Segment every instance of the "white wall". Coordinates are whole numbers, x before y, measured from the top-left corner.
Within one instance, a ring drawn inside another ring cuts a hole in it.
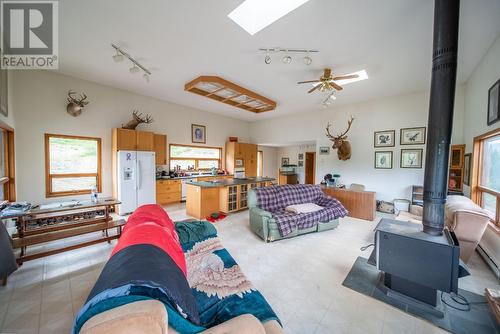
[[[44,133],[67,134],[98,137],[102,138],[102,148],[103,196],[112,196],[111,175],[111,129],[117,127],[129,120],[132,110],[136,109],[152,115],[154,122],[149,125],[141,125],[137,128],[167,134],[169,143],[191,144],[191,123],[207,125],[207,145],[224,147],[228,136],[238,136],[242,142],[248,140],[248,123],[231,118],[224,117],[148,97],[47,71],[16,71],[13,82],[13,104],[16,110],[15,138],[16,145],[17,187],[18,199],[37,203],[47,201],[45,197],[44,144]],[[86,93],[90,102],[85,108],[81,116],[75,118],[66,113],[66,101],[67,93],[69,89]],[[132,76],[130,80],[136,80]]]
[[[464,142],[466,145],[466,153],[472,152],[473,139],[474,137],[500,127],[500,121],[487,127],[488,90],[500,77],[500,34],[498,37],[480,62],[467,81],[465,87]],[[500,265],[500,237],[492,228],[488,228],[486,231],[480,244],[491,257],[493,257],[497,265]],[[470,188],[465,185],[465,193],[470,194]]]
[[[356,183],[364,184],[368,190],[376,191],[379,199],[392,200],[396,198],[409,198],[411,184],[423,184],[424,169],[403,169],[399,167],[400,148],[423,148],[425,157],[425,145],[405,146],[399,146],[399,129],[407,127],[426,126],[427,121],[429,97],[427,93],[418,93],[408,95],[387,97],[365,102],[343,106],[334,106],[328,109],[314,110],[307,113],[302,113],[251,123],[250,128],[251,141],[258,143],[279,143],[315,141],[317,154],[316,177],[316,183],[320,182],[324,175],[328,173],[337,173],[341,175],[341,182],[345,184]],[[332,133],[342,132],[346,128],[348,118],[352,115],[355,119],[348,136],[352,149],[352,156],[350,160],[344,161],[338,161],[336,150],[331,150],[330,155],[319,155],[319,147],[332,145],[325,135],[325,127],[328,122],[332,123]],[[459,143],[463,140],[464,91],[463,86],[458,86],[456,93],[454,126],[452,142]],[[392,148],[373,148],[374,131],[396,129],[396,146]],[[374,154],[376,150],[382,151],[387,150],[393,151],[393,169],[389,170],[374,169]]]
[[[278,153],[278,149],[274,147],[264,146],[258,146],[258,150],[262,151],[263,153],[263,171],[262,175],[264,176],[276,178],[278,177],[278,169],[276,168],[278,159],[277,157]]]

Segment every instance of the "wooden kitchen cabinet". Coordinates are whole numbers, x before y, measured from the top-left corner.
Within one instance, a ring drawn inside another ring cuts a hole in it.
[[[248,177],[257,177],[257,145],[253,144],[246,143],[232,142],[226,142],[226,168],[230,174],[234,174],[234,168],[245,167],[245,175]],[[243,164],[242,166],[237,165],[237,160],[241,160]]]
[[[167,135],[157,134],[155,132],[154,137],[154,145],[155,157],[156,165],[166,165],[166,161],[167,139]]]
[[[156,200],[157,204],[163,205],[165,204],[179,202],[181,201],[181,180],[156,180]]]
[[[115,128],[112,133],[113,149],[115,151],[125,150],[134,151],[154,151],[154,135],[152,132],[131,130],[127,129]]]

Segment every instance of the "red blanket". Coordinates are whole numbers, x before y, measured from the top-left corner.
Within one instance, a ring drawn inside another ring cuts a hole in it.
[[[154,204],[142,206],[135,210],[133,214],[128,219],[118,243],[112,252],[111,257],[121,250],[131,245],[144,244],[149,244],[160,248],[169,255],[186,277],[186,264],[184,254],[180,245],[178,236],[175,230],[174,224],[166,212],[159,205]]]

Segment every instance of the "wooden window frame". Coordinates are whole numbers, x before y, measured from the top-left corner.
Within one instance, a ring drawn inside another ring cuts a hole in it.
[[[500,192],[483,186],[481,184],[481,166],[483,158],[483,142],[492,137],[500,135],[500,128],[497,128],[474,138],[473,147],[471,177],[471,199],[480,206],[483,207],[483,193],[487,193],[496,197],[496,209],[494,213],[495,216],[492,222],[497,232],[500,232]]]
[[[207,168],[205,168],[199,169],[198,167],[199,161],[210,161],[217,160],[218,162],[218,168],[222,168],[222,147],[210,146],[191,145],[181,144],[177,144],[171,143],[173,144],[169,144],[169,160],[168,164],[170,168],[170,165],[171,161],[182,160],[194,160],[195,162],[195,170],[198,171],[202,171],[211,170]],[[186,157],[178,158],[172,157],[171,150],[172,146],[188,147],[193,148],[199,148],[218,149],[219,151],[219,157],[218,159],[212,158],[200,158]]]
[[[4,199],[12,202],[16,201],[15,173],[15,160],[14,137],[14,129],[2,122],[0,122],[0,127],[3,131],[3,147],[0,148],[4,150],[4,159],[5,157],[4,166],[5,167],[4,174],[5,176],[0,178],[0,186],[3,186]]]
[[[57,197],[90,194],[90,189],[86,190],[81,190],[57,192],[52,191],[52,179],[55,178],[87,177],[96,177],[96,185],[98,193],[102,192],[102,157],[101,138],[94,137],[67,135],[45,133],[45,167],[46,197]],[[50,174],[50,149],[49,140],[51,137],[82,140],[95,140],[97,143],[97,173],[80,173],[58,174]]]

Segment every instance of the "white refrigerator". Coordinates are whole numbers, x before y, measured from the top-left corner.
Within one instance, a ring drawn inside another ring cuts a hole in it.
[[[156,185],[155,152],[131,151],[117,151],[117,199],[122,203],[118,205],[118,214],[121,215],[132,213],[138,207],[145,204],[152,204],[156,203]]]

